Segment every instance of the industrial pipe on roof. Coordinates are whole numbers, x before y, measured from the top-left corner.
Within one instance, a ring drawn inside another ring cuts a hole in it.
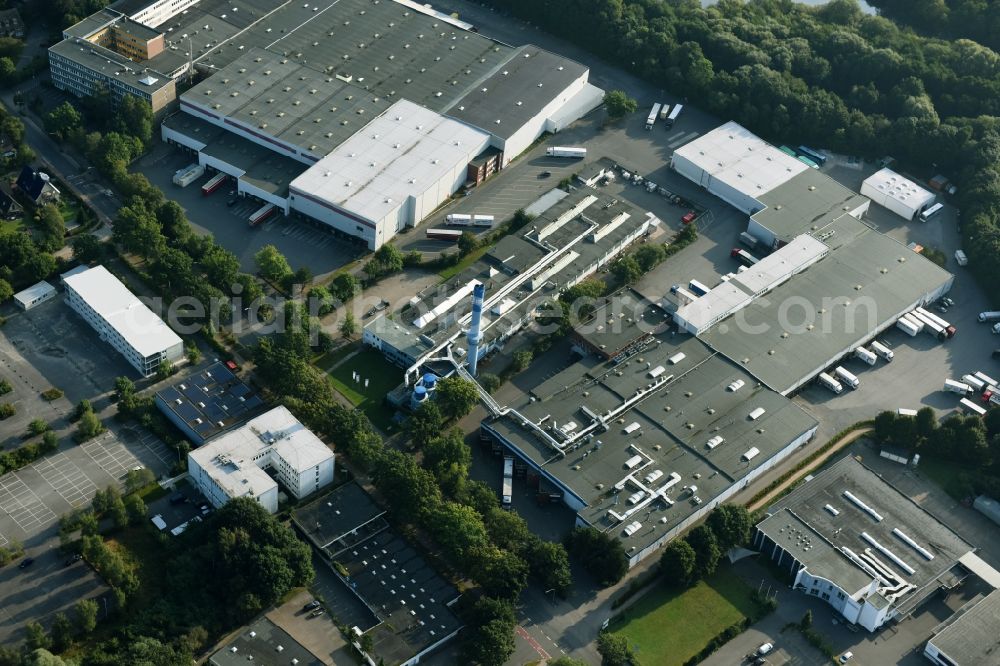
[[[469,364],[468,369],[471,376],[475,377],[477,373],[477,369],[479,352],[479,345],[481,341],[481,319],[485,287],[482,283],[477,283],[473,289],[472,316],[470,327],[467,335]]]

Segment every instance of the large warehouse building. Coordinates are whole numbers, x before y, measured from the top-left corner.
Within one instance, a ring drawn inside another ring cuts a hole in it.
[[[285,3],[257,19],[200,55],[195,66],[212,75],[180,96],[180,114],[166,119],[161,128],[162,139],[195,152],[198,163],[236,178],[238,193],[274,205],[286,214],[304,215],[364,241],[375,250],[401,230],[418,223],[469,181],[479,183],[481,174],[503,167],[546,131],[558,131],[600,103],[603,92],[588,83],[588,68],[533,46],[512,47],[469,30],[470,26],[418,4],[399,0],[328,0],[312,4]],[[172,18],[164,23],[171,35],[184,27]],[[216,17],[225,28],[232,17],[224,13]],[[215,0],[202,0],[213,16]]]
[[[973,547],[912,500],[852,457],[845,457],[791,492],[768,510],[768,517],[757,525],[753,545],[794,576],[794,588],[825,601],[851,623],[873,632],[893,619],[905,618],[938,590],[955,588],[969,572],[959,562],[972,556]]]
[[[67,303],[97,332],[101,339],[109,343],[145,378],[156,373],[163,362],[176,362],[183,357],[183,343],[180,337],[103,266],[97,266],[87,270],[75,272],[64,277]]]
[[[779,166],[792,158],[731,122],[680,148],[672,164],[683,174],[750,215],[747,232],[773,252],[744,271],[714,286],[707,294],[675,310],[675,323],[754,375],[761,383],[786,396],[896,323],[903,314],[938,299],[950,290],[954,276],[890,237],[880,233],[861,220],[871,202],[811,168],[799,170]],[[716,178],[722,163],[725,182]],[[768,174],[762,164],[778,165]]]

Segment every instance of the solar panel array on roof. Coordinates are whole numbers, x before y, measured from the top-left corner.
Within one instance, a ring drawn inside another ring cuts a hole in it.
[[[222,431],[241,423],[263,407],[264,403],[260,396],[238,378],[222,363],[216,363],[201,371],[157,392],[155,400],[160,409],[197,445]]]

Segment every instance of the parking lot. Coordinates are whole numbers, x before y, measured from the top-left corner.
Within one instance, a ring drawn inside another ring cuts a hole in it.
[[[237,256],[244,271],[255,273],[254,254],[265,245],[272,244],[287,258],[293,269],[307,265],[315,275],[321,275],[337,269],[366,252],[368,247],[356,239],[335,234],[324,225],[306,220],[287,218],[277,213],[257,228],[249,227],[248,217],[262,205],[259,201],[241,197],[230,207],[226,202],[234,197],[235,183],[231,180],[226,186],[209,196],[202,196],[201,187],[211,176],[205,175],[183,189],[172,183],[172,177],[177,170],[192,163],[192,157],[182,150],[160,143],[148,154],[137,161],[134,168],[147,176],[152,183],[161,189],[168,198],[177,202],[184,208],[191,223],[200,232],[212,234],[219,244]]]

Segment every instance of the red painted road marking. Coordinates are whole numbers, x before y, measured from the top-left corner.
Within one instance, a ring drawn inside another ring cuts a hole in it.
[[[539,655],[544,660],[550,659],[550,656],[542,647],[522,626],[518,625],[516,629],[517,634],[523,638]]]

